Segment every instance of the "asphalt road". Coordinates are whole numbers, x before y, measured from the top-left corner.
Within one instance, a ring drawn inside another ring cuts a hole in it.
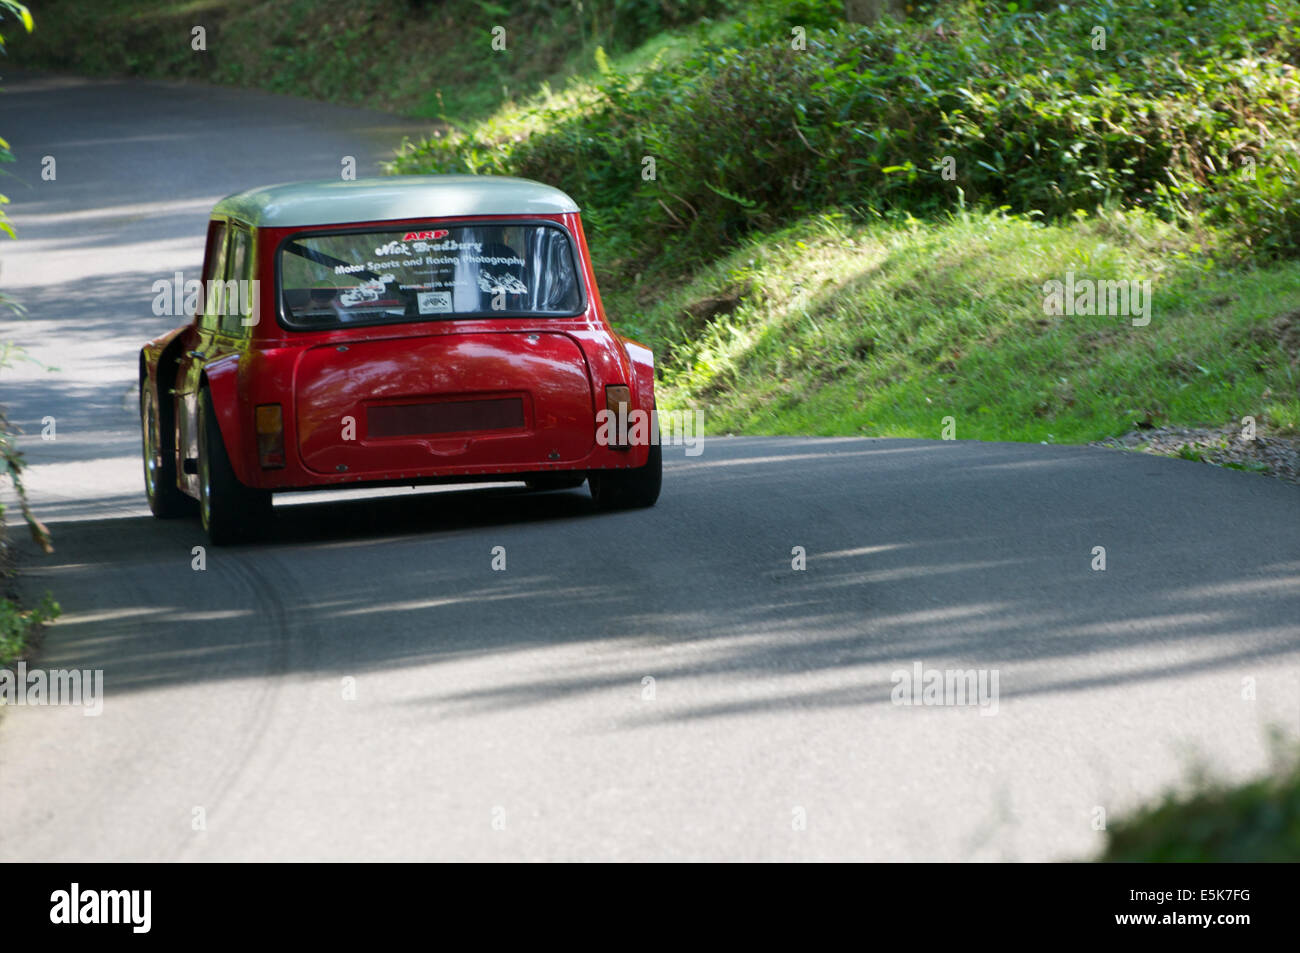
[[[11,707],[0,718],[0,859],[1054,859],[1088,857],[1101,846],[1097,808],[1111,817],[1183,780],[1198,763],[1237,779],[1268,765],[1268,727],[1300,728],[1300,491],[1262,476],[1099,449],[963,442],[796,438],[708,440],[700,456],[667,453],[663,498],[653,511],[596,515],[585,490],[532,495],[507,487],[393,493],[376,499],[295,498],[278,505],[272,542],[207,553],[206,571],[192,569],[197,523],[153,521],[144,502],[133,394],[138,346],[174,322],[150,314],[153,280],[199,269],[206,212],[221,195],[256,184],[335,175],[348,154],[365,175],[403,133],[400,120],[260,94],[186,86],[9,76],[0,99],[0,129],[19,158],[4,186],[21,241],[0,243],[0,285],[30,310],[3,330],[59,372],[21,366],[0,377],[0,398],[24,429],[33,498],[56,536],[57,553],[25,557],[27,591],[52,590],[65,609],[35,665],[104,671],[105,702],[98,718],[71,707]],[[997,707],[894,705],[892,674],[915,666],[997,673]],[[506,571],[491,570],[494,546],[506,547]],[[1092,570],[1094,546],[1106,547],[1106,571]],[[56,180],[39,177],[45,155],[56,159]],[[806,570],[791,569],[794,546],[806,548]],[[40,439],[43,418],[56,418],[55,440]]]

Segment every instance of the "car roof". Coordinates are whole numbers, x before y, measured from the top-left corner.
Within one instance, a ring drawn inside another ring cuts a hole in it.
[[[519,178],[472,175],[425,175],[345,180],[324,180],[265,186],[230,195],[216,204],[212,215],[230,217],[256,227],[300,227],[374,221],[485,215],[538,215],[577,212],[579,207],[567,194],[551,186]]]

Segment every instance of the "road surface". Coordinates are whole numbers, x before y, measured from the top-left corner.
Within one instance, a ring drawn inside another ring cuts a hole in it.
[[[33,500],[55,534],[56,554],[25,556],[26,591],[51,590],[66,609],[33,664],[46,669],[103,669],[105,702],[98,718],[71,707],[9,707],[0,718],[0,859],[820,859],[1035,860],[1091,857],[1104,841],[1096,827],[1206,767],[1231,780],[1267,767],[1269,728],[1300,729],[1300,491],[1258,475],[1098,449],[964,442],[802,438],[710,439],[697,457],[669,448],[662,501],[651,511],[596,515],[585,490],[531,495],[512,487],[403,491],[371,499],[297,497],[277,504],[275,538],[262,545],[207,551],[206,570],[193,569],[198,523],[153,521],[144,503],[134,399],[138,346],[176,322],[150,313],[155,279],[199,271],[206,212],[222,194],[270,182],[337,175],[345,155],[370,174],[410,125],[376,114],[209,87],[9,75],[0,103],[0,129],[19,158],[5,187],[21,240],[0,245],[0,285],[29,309],[4,329],[57,372],[21,366],[0,378],[0,398],[24,429]],[[896,674],[915,668],[997,676],[997,705],[895,705]],[[55,157],[56,179],[41,180],[42,157]],[[495,546],[506,547],[506,570],[492,570]],[[1096,546],[1106,548],[1106,571],[1092,569]],[[40,438],[44,418],[55,418],[55,440]]]

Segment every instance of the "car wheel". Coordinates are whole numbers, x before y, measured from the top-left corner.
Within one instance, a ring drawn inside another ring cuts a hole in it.
[[[598,507],[607,509],[648,507],[654,505],[659,496],[662,478],[662,458],[660,445],[656,443],[650,445],[647,463],[638,469],[593,471],[588,475],[593,499]]]
[[[543,491],[572,489],[580,487],[587,479],[586,473],[571,474],[567,473],[558,473],[542,475],[525,480],[527,487],[531,490]]]
[[[195,501],[178,489],[175,455],[165,434],[170,434],[172,428],[163,426],[162,415],[155,405],[155,400],[148,381],[141,383],[141,401],[142,451],[146,493],[151,511],[156,518],[169,519],[192,515],[195,510]]]
[[[223,545],[257,538],[269,523],[272,513],[271,492],[248,488],[240,482],[234,472],[221,434],[209,391],[205,388],[200,392],[198,429],[199,445],[198,471],[199,481],[199,506],[202,525],[213,545]]]

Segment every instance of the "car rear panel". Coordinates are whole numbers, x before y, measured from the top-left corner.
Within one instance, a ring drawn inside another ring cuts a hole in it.
[[[318,345],[303,352],[295,373],[295,393],[298,445],[303,465],[313,473],[357,477],[553,466],[585,460],[594,446],[594,405],[587,363],[577,343],[565,333],[541,331],[453,333]]]

